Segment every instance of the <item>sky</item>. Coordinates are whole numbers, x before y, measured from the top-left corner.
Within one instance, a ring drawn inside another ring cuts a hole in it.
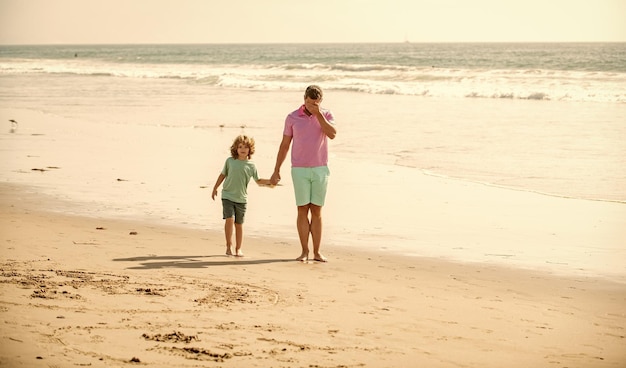
[[[0,0],[0,44],[122,44],[153,43],[307,43],[330,42],[616,42],[626,42],[626,0],[315,0],[307,1],[285,0]]]

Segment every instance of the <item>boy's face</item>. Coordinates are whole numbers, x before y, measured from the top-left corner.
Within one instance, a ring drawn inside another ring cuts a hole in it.
[[[246,144],[242,143],[239,143],[238,146],[237,150],[239,158],[247,158],[249,153],[249,148]]]

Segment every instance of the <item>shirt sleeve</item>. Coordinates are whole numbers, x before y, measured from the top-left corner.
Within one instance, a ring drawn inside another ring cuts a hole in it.
[[[259,180],[258,173],[256,166],[253,162],[250,162],[250,167],[251,171],[250,172],[251,176],[254,180],[256,182]]]
[[[285,120],[285,122],[283,134],[285,136],[293,137],[293,123],[292,123],[290,115],[288,115]]]
[[[221,174],[225,176],[228,176],[229,163],[229,159],[227,159],[224,164]]]
[[[332,125],[334,125],[335,124],[334,117],[331,111],[329,110],[325,110],[324,113],[326,120]]]

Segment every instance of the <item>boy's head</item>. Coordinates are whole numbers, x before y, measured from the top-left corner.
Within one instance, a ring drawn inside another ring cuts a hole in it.
[[[239,150],[240,146],[248,149],[247,156],[249,160],[255,151],[255,143],[254,139],[245,135],[240,135],[235,138],[230,148],[231,156],[236,159],[239,158]]]

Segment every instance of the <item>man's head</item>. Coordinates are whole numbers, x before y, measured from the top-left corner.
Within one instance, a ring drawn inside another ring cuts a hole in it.
[[[311,85],[306,88],[304,97],[306,101],[307,98],[314,100],[321,100],[323,96],[323,94],[322,90],[319,86],[315,85]]]

